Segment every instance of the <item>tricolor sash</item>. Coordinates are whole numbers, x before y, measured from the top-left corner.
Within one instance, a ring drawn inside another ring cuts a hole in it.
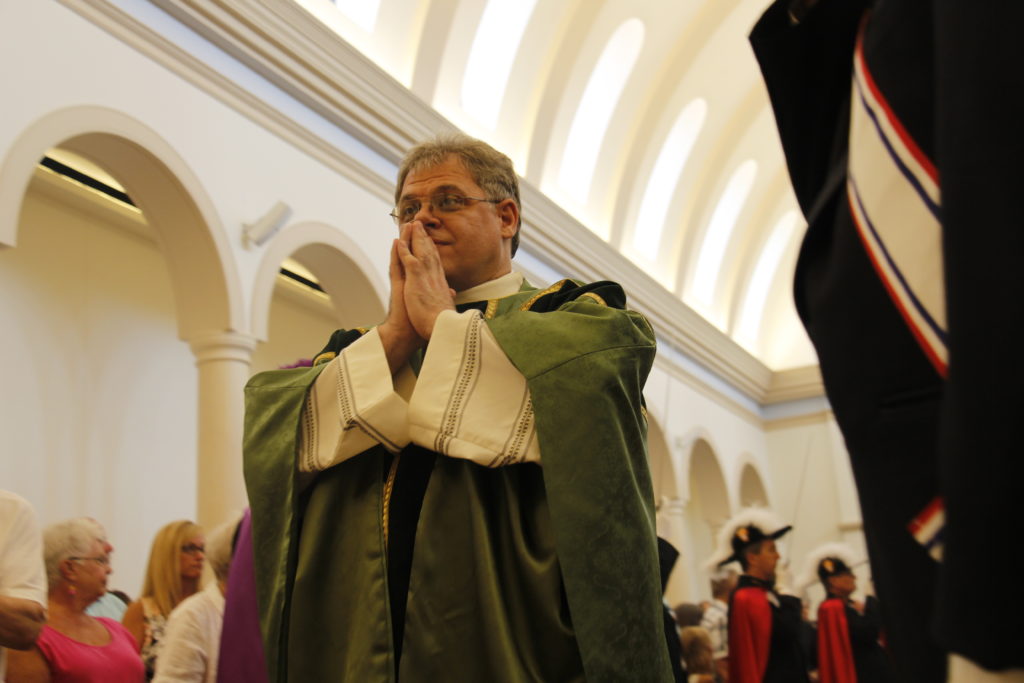
[[[875,82],[863,56],[863,26],[855,49],[847,183],[847,193],[852,217],[871,260],[883,283],[912,333],[939,374],[945,378],[948,361],[946,314],[941,236],[941,198],[938,174],[935,167],[906,130]]]
[[[923,152],[902,123],[875,82],[862,50],[866,20],[861,27],[855,48],[847,177],[847,197],[852,218],[875,270],[914,337],[941,377],[946,378],[948,363],[947,329],[942,250],[941,199],[939,176],[934,164]],[[937,497],[908,525],[908,530],[933,558],[941,562],[945,513],[942,499]]]

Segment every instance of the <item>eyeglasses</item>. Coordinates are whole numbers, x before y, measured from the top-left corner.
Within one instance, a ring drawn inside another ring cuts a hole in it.
[[[85,557],[80,556],[78,557],[70,557],[66,559],[73,561],[93,561],[103,566],[109,566],[111,562],[109,556],[105,556]]]
[[[205,547],[201,545],[191,544],[192,543],[181,546],[181,551],[187,554],[194,555],[201,553],[205,554]]]
[[[479,201],[497,204],[504,200],[468,197],[451,193],[436,193],[429,198],[429,204],[432,212],[436,214],[451,214],[459,211],[466,207],[470,201]],[[413,198],[408,198],[403,200],[389,214],[398,226],[412,221],[422,208],[422,200]]]

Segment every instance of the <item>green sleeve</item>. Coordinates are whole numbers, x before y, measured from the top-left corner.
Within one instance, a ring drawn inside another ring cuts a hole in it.
[[[588,681],[634,680],[672,681],[663,628],[652,485],[648,466],[642,389],[655,357],[654,334],[646,320],[637,313],[607,306],[583,295],[547,312],[515,310],[487,322],[509,359],[526,376],[534,407],[545,485],[570,610]]]
[[[325,365],[319,365],[311,368],[265,372],[252,377],[245,388],[244,471],[252,515],[254,552],[260,620],[270,680],[280,680],[282,646],[287,638],[287,626],[283,619],[287,612],[288,588],[293,581],[295,546],[299,521],[296,446],[299,437],[300,417],[307,391]]]

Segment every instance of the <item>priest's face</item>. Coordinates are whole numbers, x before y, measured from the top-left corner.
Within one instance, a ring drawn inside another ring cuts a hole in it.
[[[485,192],[473,179],[458,157],[450,155],[442,164],[410,171],[404,181],[397,210],[400,222],[420,222],[437,249],[449,286],[458,292],[511,272],[511,240],[518,224],[518,209],[512,199],[490,201]]]

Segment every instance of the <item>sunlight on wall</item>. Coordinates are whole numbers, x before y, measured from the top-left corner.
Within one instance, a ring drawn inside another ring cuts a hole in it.
[[[485,9],[470,52],[462,85],[461,100],[464,110],[485,126],[492,130],[496,127],[512,67],[519,50],[524,32],[537,0],[490,0]]]
[[[358,26],[368,33],[373,33],[375,29],[380,8],[380,0],[334,0],[334,3],[343,14],[344,14]]]
[[[705,100],[699,98],[689,103],[681,112],[662,146],[645,191],[637,219],[632,245],[640,254],[653,261],[657,258],[662,235],[676,186],[705,119],[707,108]]]
[[[293,0],[300,6],[406,87],[410,87],[417,45],[416,42],[401,37],[418,33],[426,6],[416,0],[404,0],[403,5],[408,5],[400,14],[403,18],[401,22],[381,22],[382,15],[387,15],[379,0]],[[392,16],[398,10],[391,7]]]
[[[597,158],[612,115],[635,64],[644,40],[644,24],[638,19],[633,18],[626,21],[615,31],[601,55],[590,77],[571,124],[558,178],[559,185],[578,205],[585,205],[591,184]]]
[[[759,332],[764,315],[766,305],[783,253],[792,240],[800,222],[800,214],[796,209],[786,212],[776,224],[759,257],[748,285],[734,336],[735,340],[757,356],[761,353]]]
[[[708,316],[709,320],[719,326],[723,323],[713,313],[714,294],[726,249],[729,243],[735,224],[752,188],[757,172],[757,163],[748,159],[739,166],[730,179],[716,206],[704,235],[690,291],[692,303]]]

